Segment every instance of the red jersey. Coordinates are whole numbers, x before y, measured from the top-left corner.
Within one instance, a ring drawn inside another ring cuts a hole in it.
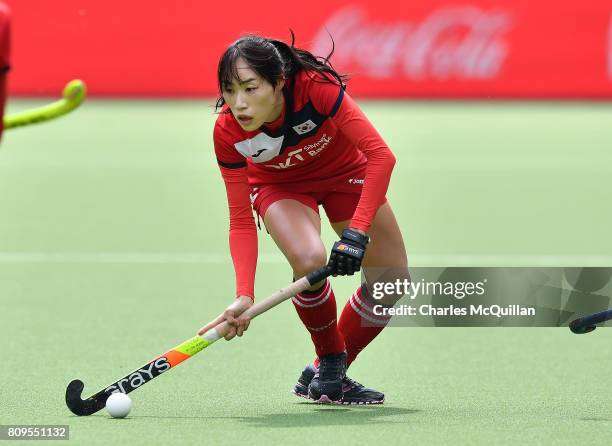
[[[230,213],[230,248],[237,276],[237,294],[254,297],[254,279],[257,255],[257,238],[249,195],[251,188],[273,184],[295,192],[312,192],[328,190],[330,184],[337,182],[337,178],[360,169],[365,169],[365,179],[361,197],[349,227],[367,231],[380,205],[384,200],[395,158],[379,134],[351,98],[338,83],[329,81],[317,73],[303,70],[296,75],[294,82],[288,81],[283,90],[285,101],[283,111],[277,120],[254,131],[244,131],[226,105],[217,118],[214,130],[214,143],[216,155],[226,186]]]

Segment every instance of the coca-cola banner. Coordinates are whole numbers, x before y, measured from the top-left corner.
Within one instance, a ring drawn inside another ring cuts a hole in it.
[[[89,0],[8,0],[13,12],[13,69],[10,75],[10,92],[20,94],[55,94],[68,79],[78,77],[86,81],[93,95],[211,96],[216,94],[216,64],[226,46],[243,34],[258,33],[281,39],[289,39],[289,28],[295,30],[297,45],[326,56],[335,41],[335,51],[331,61],[337,69],[352,74],[349,90],[354,96],[369,97],[498,98],[612,98],[612,3],[608,0],[539,0],[465,0],[420,0],[405,2],[374,0],[335,1],[313,0],[299,4],[276,1],[261,3],[239,0],[229,3],[194,0],[161,1]]]

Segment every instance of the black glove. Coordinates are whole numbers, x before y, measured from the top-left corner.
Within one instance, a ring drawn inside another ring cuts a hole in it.
[[[331,251],[330,258],[327,267],[331,270],[333,275],[352,275],[360,270],[361,264],[365,251],[369,239],[367,235],[363,235],[356,231],[349,229],[344,229],[340,241],[335,242]]]

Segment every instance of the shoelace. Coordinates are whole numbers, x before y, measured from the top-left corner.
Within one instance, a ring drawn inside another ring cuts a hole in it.
[[[364,387],[362,384],[352,379],[345,375],[344,382],[352,386],[357,387]]]
[[[346,375],[343,381],[343,390],[347,391],[352,389],[355,388],[359,389],[364,387],[363,385],[347,376]]]

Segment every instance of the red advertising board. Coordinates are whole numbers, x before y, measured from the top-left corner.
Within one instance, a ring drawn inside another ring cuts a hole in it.
[[[351,73],[350,92],[359,97],[510,98],[612,98],[612,4],[607,0],[539,0],[497,0],[430,0],[399,2],[367,0],[339,1],[311,0],[302,4],[274,1],[263,3],[239,0],[229,3],[194,0],[158,1],[126,0],[15,0],[7,1],[13,12],[12,71],[10,75],[10,91],[14,94],[48,94],[57,92],[67,80],[78,77],[86,81],[92,94],[106,95],[169,96],[211,96],[216,94],[216,64],[224,48],[243,33],[259,33],[281,39],[288,39],[290,27],[296,32],[297,45],[326,56],[331,47],[330,34],[335,42],[334,65],[338,70]]]
[[[4,128],[4,124],[3,120],[6,95],[6,74],[10,67],[10,10],[0,1],[0,136],[1,138]]]

